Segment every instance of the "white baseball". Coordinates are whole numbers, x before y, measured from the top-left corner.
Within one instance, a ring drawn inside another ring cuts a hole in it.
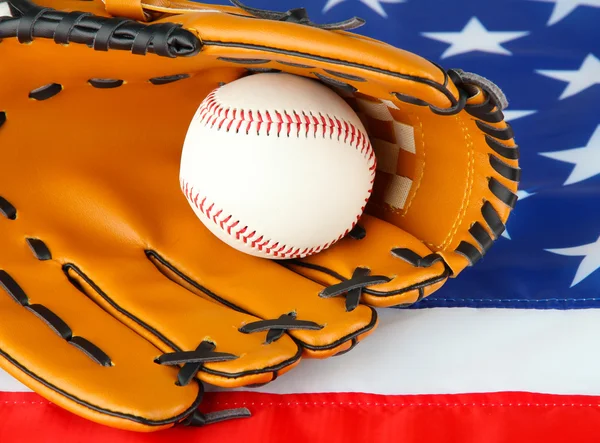
[[[375,175],[376,159],[364,127],[359,118],[345,101],[333,91],[316,81],[288,74],[262,73],[245,77],[218,88],[206,97],[193,118],[186,136],[182,154],[180,174],[181,187],[193,210],[210,231],[227,244],[243,252],[261,257],[282,259],[303,257],[323,250],[342,238],[352,229],[360,217],[371,193]]]

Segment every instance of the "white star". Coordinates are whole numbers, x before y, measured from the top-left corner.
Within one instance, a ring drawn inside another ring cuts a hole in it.
[[[600,125],[598,125],[588,142],[587,146],[578,148],[554,152],[540,153],[540,155],[560,161],[574,164],[575,166],[572,172],[563,185],[568,185],[580,182],[596,175],[600,173]]]
[[[525,190],[518,190],[517,193],[518,198],[518,202],[519,202],[527,198],[536,194],[535,192],[529,192]],[[508,232],[508,230],[506,230],[500,235],[503,237],[509,240],[511,240],[511,238]],[[517,112],[519,111],[514,111]]]
[[[546,249],[546,251],[556,254],[566,256],[582,256],[584,257],[578,268],[571,286],[572,287],[581,282],[595,271],[600,268],[600,236],[596,242],[576,247],[559,249]]]
[[[501,46],[501,44],[524,36],[529,34],[529,31],[509,32],[504,32],[488,31],[476,17],[472,17],[464,28],[459,32],[428,32],[422,33],[425,37],[451,44],[442,55],[441,58],[446,58],[454,55],[476,51],[507,55],[513,55],[510,51]]]
[[[578,70],[537,70],[536,72],[540,74],[557,80],[564,81],[569,83],[559,98],[560,100],[575,95],[593,85],[600,84],[600,60],[592,54],[588,54]]]
[[[358,0],[364,4],[384,18],[387,18],[387,14],[382,5],[382,3],[392,4],[396,4],[405,2],[407,0]],[[348,0],[328,0],[323,9],[323,13],[325,13],[337,5],[342,3]]]
[[[534,114],[538,111],[536,110],[504,110],[503,113],[506,121],[511,121],[524,117]]]
[[[600,7],[600,0],[534,0],[539,1],[551,3],[555,3],[555,5],[552,13],[547,24],[549,26],[555,24],[566,17],[574,10],[579,6]]]
[[[521,201],[527,198],[537,194],[536,192],[529,192],[525,190],[519,190],[517,191],[518,201]]]
[[[7,2],[0,2],[0,17],[11,17],[12,15],[10,9],[10,8]]]

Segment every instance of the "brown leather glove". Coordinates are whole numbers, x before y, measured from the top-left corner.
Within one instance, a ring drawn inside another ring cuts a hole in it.
[[[196,412],[202,388],[195,379],[226,387],[267,383],[296,365],[301,357],[326,357],[346,352],[377,326],[376,310],[368,306],[411,305],[441,287],[444,282],[481,258],[500,234],[516,199],[518,150],[502,114],[505,98],[492,83],[475,75],[443,69],[412,54],[343,30],[360,24],[359,20],[318,27],[300,9],[284,13],[159,0],[112,0],[100,1],[42,0],[38,6],[24,0],[0,2],[0,186],[0,366],[40,394],[75,413],[107,425],[141,431],[161,429],[182,422],[199,424],[247,414],[239,409],[204,416]],[[328,250],[305,259],[279,263],[242,254],[219,242],[196,218],[179,187],[179,160],[187,127],[201,101],[213,88],[246,75],[275,70],[320,80],[341,94],[363,119],[378,158],[379,169],[372,198],[358,228]]]

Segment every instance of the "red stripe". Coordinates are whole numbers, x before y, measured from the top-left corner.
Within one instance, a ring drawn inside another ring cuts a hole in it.
[[[146,442],[159,443],[186,442],[193,443],[222,442],[226,443],[305,442],[348,443],[357,442],[449,443],[478,442],[507,443],[520,442],[533,443],[596,442],[600,433],[600,401],[598,397],[545,395],[524,393],[511,393],[444,395],[387,396],[368,394],[309,394],[277,395],[248,392],[208,393],[201,409],[205,411],[226,409],[245,406],[251,410],[254,417],[224,422],[200,428],[175,428],[148,434],[139,434],[110,428],[90,422],[65,411],[32,393],[0,393],[0,434],[4,442],[85,443],[131,443]]]

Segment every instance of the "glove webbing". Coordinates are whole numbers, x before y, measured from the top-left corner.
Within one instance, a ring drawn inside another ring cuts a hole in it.
[[[0,39],[15,37],[22,43],[28,43],[37,38],[51,38],[58,44],[78,43],[86,45],[96,50],[105,51],[112,49],[131,51],[133,54],[144,55],[149,52],[164,57],[190,56],[198,53],[203,46],[197,37],[177,24],[165,23],[145,25],[129,19],[100,17],[87,13],[75,11],[67,13],[49,8],[42,8],[26,0],[14,0],[10,2],[17,7],[18,17],[0,18]]]

